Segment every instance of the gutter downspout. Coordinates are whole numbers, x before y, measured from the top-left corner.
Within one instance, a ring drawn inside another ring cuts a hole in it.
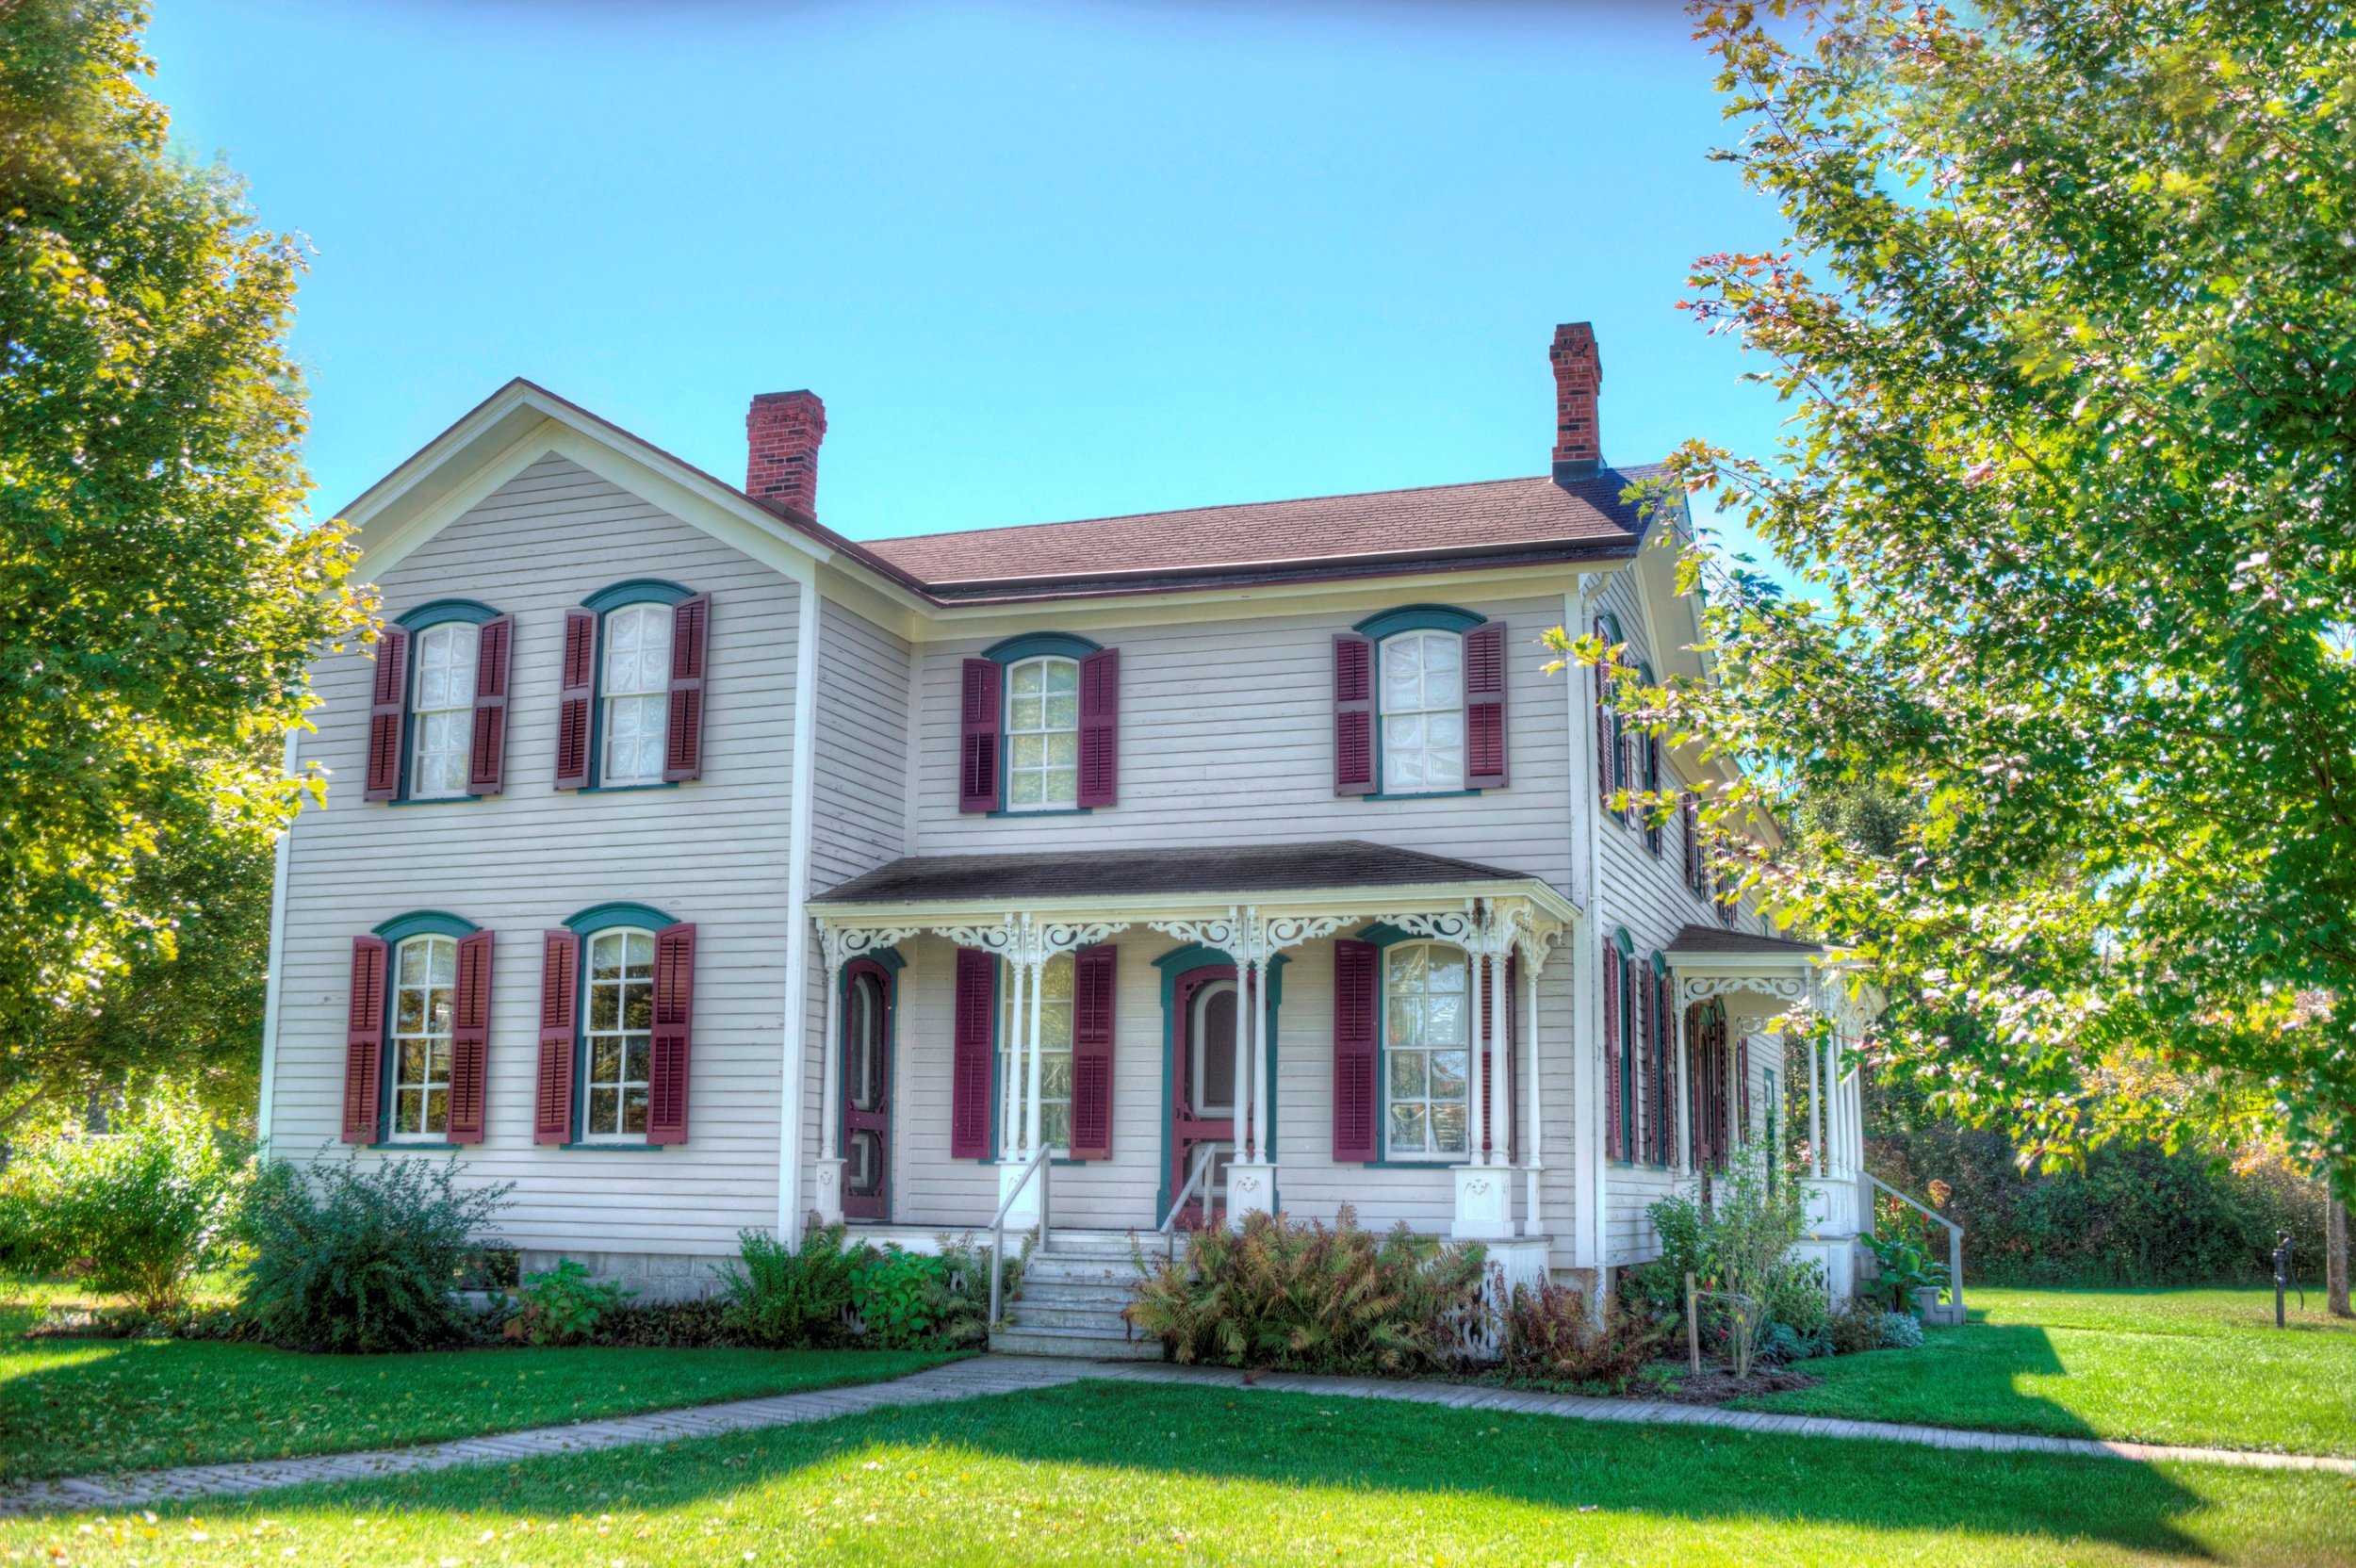
[[[274,1082],[283,992],[284,935],[292,836],[302,808],[299,801],[297,816],[286,823],[274,847],[274,871],[266,954],[266,992],[262,1023],[261,1057],[256,1121],[257,1145],[264,1155],[268,1155],[274,1104]],[[283,776],[292,778],[298,767],[299,730],[290,727],[286,736],[282,763]]]
[[[799,590],[796,662],[794,690],[787,897],[787,972],[781,1036],[781,1113],[777,1234],[787,1247],[798,1246],[802,1215],[800,1184],[808,1034],[807,1001],[811,930],[808,912],[814,796],[815,715],[820,601],[813,566],[796,580]]]

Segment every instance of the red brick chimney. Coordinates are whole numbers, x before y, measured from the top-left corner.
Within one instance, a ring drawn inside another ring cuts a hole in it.
[[[1558,482],[1592,479],[1603,469],[1597,407],[1601,376],[1599,353],[1591,322],[1559,324],[1549,353],[1557,384],[1557,440],[1553,451],[1553,475]]]
[[[745,492],[756,498],[782,502],[814,517],[818,450],[827,427],[823,402],[813,392],[801,390],[757,395],[752,400],[747,416],[748,458]]]

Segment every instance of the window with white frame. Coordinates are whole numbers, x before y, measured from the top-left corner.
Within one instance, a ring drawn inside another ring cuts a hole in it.
[[[1040,1136],[1045,1146],[1060,1154],[1069,1150],[1072,1084],[1073,1009],[1075,960],[1071,953],[1053,956],[1042,968],[1039,1000],[1040,1054]],[[1006,1001],[1006,1016],[1001,1028],[1003,1073],[1018,1073],[1023,1096],[1028,1096],[1028,1019],[1018,1020],[1013,1010],[1013,986],[1001,986]]]
[[[650,931],[614,927],[596,934],[588,941],[585,990],[583,1136],[587,1140],[639,1141],[646,1131],[656,936]]]
[[[1079,664],[1074,659],[1051,655],[1020,660],[1007,669],[1006,730],[1007,809],[1015,811],[1070,808],[1077,805],[1079,704]]]
[[[640,603],[622,606],[605,612],[603,663],[601,675],[603,753],[598,781],[607,785],[658,783],[663,778],[674,613],[669,604]]]
[[[414,799],[448,798],[466,794],[468,785],[469,753],[477,683],[479,631],[475,625],[461,621],[437,624],[416,634],[411,724],[413,738],[408,796]]]
[[[394,961],[392,1109],[389,1136],[396,1141],[433,1141],[447,1135],[456,971],[455,941],[448,936],[420,934],[399,943]]]
[[[1393,636],[1381,644],[1382,788],[1385,793],[1460,790],[1464,787],[1465,721],[1462,636],[1451,631],[1415,630]]]
[[[1393,1157],[1460,1155],[1466,1152],[1468,1053],[1471,1031],[1469,967],[1463,950],[1431,942],[1390,946],[1384,956],[1384,1039],[1388,1154]]]

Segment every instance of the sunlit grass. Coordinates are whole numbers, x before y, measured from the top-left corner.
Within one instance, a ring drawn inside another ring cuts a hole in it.
[[[1733,1564],[2116,1564],[2190,1560],[2323,1567],[2356,1562],[2356,1488],[2346,1478],[1963,1453],[1670,1428],[1619,1428],[1538,1417],[1243,1391],[1092,1383],[1044,1393],[864,1414],[807,1427],[153,1511],[157,1517],[87,1514],[0,1526],[0,1553],[67,1563],[619,1564],[787,1562],[1293,1561]]]

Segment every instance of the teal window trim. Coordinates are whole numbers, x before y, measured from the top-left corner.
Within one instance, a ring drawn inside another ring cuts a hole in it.
[[[1622,633],[1615,615],[1608,611],[1599,611],[1595,617],[1595,626],[1608,644],[1615,645],[1624,645],[1627,640]]]
[[[612,901],[586,907],[561,923],[567,928],[583,937],[615,926],[642,928],[658,933],[663,927],[679,923],[667,914],[652,906],[630,901]]]
[[[1004,639],[985,649],[980,656],[1006,666],[1032,657],[1057,656],[1077,660],[1101,651],[1104,645],[1083,637],[1060,632],[1030,632]]]
[[[385,941],[388,951],[406,939],[417,935],[434,934],[462,939],[479,932],[481,927],[453,914],[439,910],[418,910],[405,913],[386,921],[373,928],[372,934]]]
[[[1485,792],[1482,789],[1468,788],[1452,791],[1388,792],[1371,792],[1355,798],[1366,801],[1398,801],[1447,799],[1478,796]],[[1380,742],[1378,737],[1377,745],[1378,760],[1380,756]]]
[[[1388,1084],[1389,1080],[1386,982],[1388,948],[1401,943],[1429,941],[1433,945],[1455,946],[1460,944],[1439,941],[1382,923],[1375,923],[1355,939],[1377,947],[1377,1061],[1376,1103],[1378,1146],[1383,1152],[1376,1160],[1359,1163],[1370,1168],[1448,1168],[1464,1160],[1442,1152],[1396,1158],[1388,1153]]]
[[[400,797],[378,803],[390,808],[446,807],[483,803],[495,797],[487,795],[464,794],[454,796],[427,798],[415,798]],[[404,761],[403,774],[404,786],[406,781],[406,766]],[[408,727],[404,719],[404,736]]]
[[[1155,1219],[1168,1213],[1172,1197],[1170,1176],[1174,1129],[1175,1083],[1174,1072],[1175,990],[1180,980],[1197,970],[1219,967],[1235,968],[1234,961],[1225,951],[1199,943],[1187,943],[1151,960],[1161,972],[1160,996],[1162,1019],[1160,1148]],[[1268,1158],[1275,1159],[1281,1145],[1280,1029],[1283,980],[1290,957],[1280,953],[1268,960],[1264,1020],[1268,1055]]]
[[[1447,630],[1461,634],[1485,623],[1490,617],[1452,606],[1426,602],[1395,608],[1366,618],[1355,624],[1353,630],[1377,642],[1404,631],[1422,629]]]
[[[436,1153],[473,1146],[434,1139],[397,1139],[382,1137],[378,1140],[360,1147],[371,1152],[421,1151]]]
[[[576,1140],[554,1146],[560,1150],[630,1153],[659,1153],[666,1152],[671,1146],[641,1142],[635,1143],[617,1141]]]
[[[601,617],[611,610],[633,604],[649,603],[675,605],[693,596],[693,591],[676,582],[652,579],[633,579],[612,584],[585,597],[581,602],[582,607],[596,612]]]
[[[1004,784],[1002,779],[1000,795],[1002,806],[983,815],[989,818],[1048,818],[1093,815],[1094,807],[1056,808],[1053,808],[1016,810],[1004,805]]]
[[[638,792],[676,790],[680,787],[680,781],[667,780],[620,785],[589,785],[568,792],[579,795]],[[601,720],[592,718],[593,744],[597,737]]]
[[[498,617],[501,612],[478,601],[456,598],[436,599],[418,606],[398,616],[393,624],[413,632],[444,623],[459,621],[479,626]]]

